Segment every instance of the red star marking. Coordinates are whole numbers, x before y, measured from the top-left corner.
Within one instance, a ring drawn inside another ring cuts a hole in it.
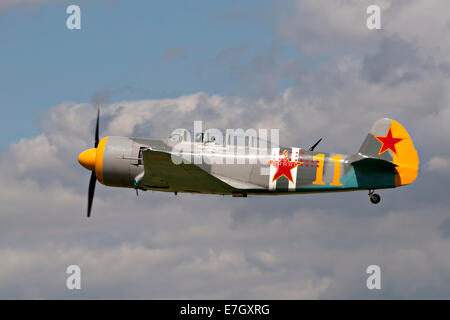
[[[272,182],[273,182],[282,176],[286,177],[287,179],[293,183],[294,183],[292,176],[291,170],[295,168],[301,164],[301,162],[294,161],[290,161],[287,153],[287,149],[283,153],[284,156],[277,160],[269,160],[268,162],[276,168],[277,168],[277,170],[272,180]]]
[[[401,138],[394,138],[392,135],[391,127],[389,127],[388,131],[385,137],[381,136],[373,136],[382,143],[382,145],[379,151],[378,155],[380,155],[386,151],[390,149],[393,153],[397,154],[395,146],[395,144],[405,139]]]

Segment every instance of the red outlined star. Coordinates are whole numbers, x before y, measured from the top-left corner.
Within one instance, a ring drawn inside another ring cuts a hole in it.
[[[394,138],[392,135],[391,125],[385,137],[381,136],[373,136],[382,143],[382,145],[379,151],[378,155],[380,155],[386,151],[390,149],[393,153],[397,154],[396,147],[395,149],[395,144],[405,139],[403,138]]]
[[[274,175],[272,182],[273,182],[282,176],[286,177],[287,179],[293,183],[294,183],[292,175],[291,170],[295,168],[301,164],[301,162],[295,161],[290,161],[287,152],[287,150],[284,150],[283,155],[283,157],[281,157],[277,160],[269,160],[268,162],[276,168],[277,168],[277,170]]]

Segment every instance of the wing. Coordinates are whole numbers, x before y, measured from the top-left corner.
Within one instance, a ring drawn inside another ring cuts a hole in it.
[[[195,164],[183,163],[180,158],[169,153],[160,151],[147,150],[143,152],[144,170],[144,176],[137,184],[142,187],[148,189],[152,189],[181,192],[200,193],[231,194],[236,189],[216,178]],[[172,161],[172,157],[177,160],[181,164],[176,164]]]

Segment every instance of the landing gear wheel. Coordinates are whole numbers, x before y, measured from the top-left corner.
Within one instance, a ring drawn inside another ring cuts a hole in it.
[[[370,197],[370,201],[374,204],[378,204],[380,202],[381,198],[378,194],[374,194],[374,193],[369,196]]]

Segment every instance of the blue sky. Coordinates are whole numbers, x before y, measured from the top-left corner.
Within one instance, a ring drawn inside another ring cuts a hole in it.
[[[31,137],[39,132],[38,122],[41,111],[65,101],[92,103],[94,93],[105,90],[115,92],[112,101],[127,99],[156,99],[177,96],[201,91],[226,95],[241,94],[227,64],[218,58],[221,52],[235,47],[240,48],[240,58],[245,61],[265,50],[275,42],[276,19],[267,19],[274,6],[273,1],[264,0],[236,1],[134,1],[132,6],[129,1],[100,2],[79,2],[82,12],[82,30],[69,31],[64,24],[68,16],[65,12],[68,3],[53,3],[30,8],[16,7],[2,13],[0,21],[0,38],[2,57],[0,61],[0,98],[2,102],[3,116],[1,121],[0,146],[4,147],[23,137]],[[294,47],[282,46],[280,58],[299,55]],[[281,86],[287,86],[289,82],[281,82]]]

